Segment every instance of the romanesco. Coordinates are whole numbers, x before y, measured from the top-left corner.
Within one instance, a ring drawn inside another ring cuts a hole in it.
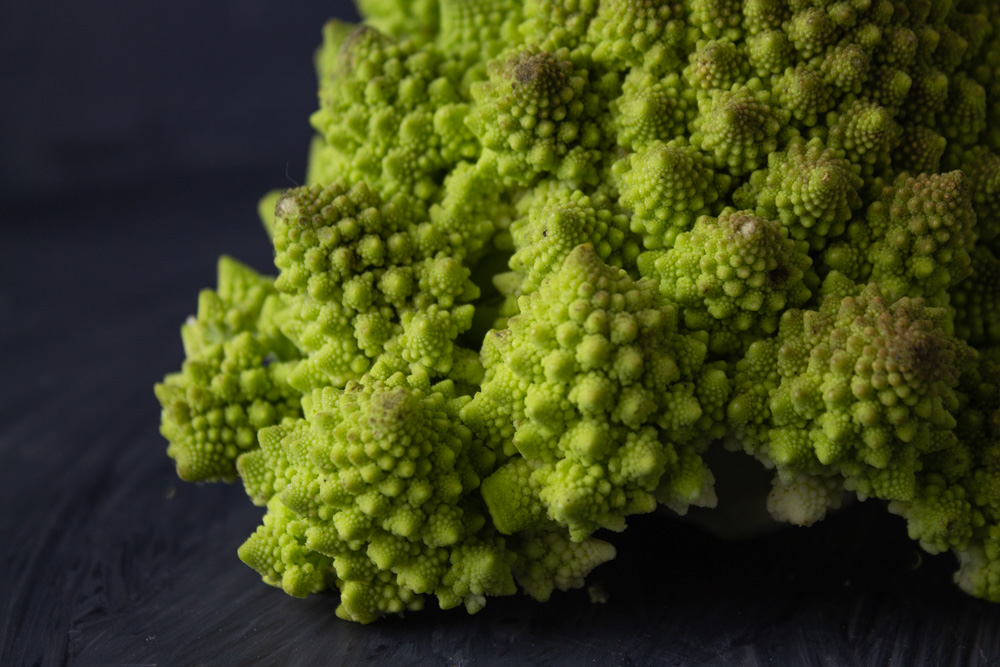
[[[297,597],[335,588],[342,618],[362,622],[421,608],[427,600],[476,613],[489,598],[521,590],[538,600],[583,584],[590,571],[614,557],[613,535],[635,514],[717,504],[713,453],[725,449],[774,475],[770,493],[754,500],[778,521],[809,526],[852,496],[886,506],[928,553],[954,552],[962,590],[1000,603],[1000,5],[991,1],[797,0],[358,0],[363,24],[327,23],[315,61],[320,92],[305,186],[267,196],[260,209],[274,247],[275,278],[263,276],[229,258],[220,259],[218,288],[201,293],[196,314],[182,328],[186,362],[156,387],[168,451],[182,479],[240,481],[252,503],[267,509],[261,525],[238,553],[267,582]]]

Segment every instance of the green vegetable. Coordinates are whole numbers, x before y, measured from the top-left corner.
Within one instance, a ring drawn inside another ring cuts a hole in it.
[[[182,333],[187,361],[156,388],[168,450],[182,479],[241,481],[252,502],[267,509],[261,526],[238,551],[241,559],[293,596],[337,588],[342,618],[362,622],[422,607],[428,597],[475,612],[491,597],[522,590],[538,600],[583,584],[588,572],[616,555],[608,540],[636,513],[716,506],[714,461],[736,456],[774,477],[769,495],[749,499],[780,521],[809,526],[851,495],[887,506],[928,553],[952,551],[960,561],[956,582],[973,595],[1000,603],[1000,130],[1000,5],[988,1],[798,0],[358,0],[365,24],[328,23],[316,60],[320,89],[306,186],[267,196],[260,209],[275,250],[274,280],[223,257],[216,291],[205,290]]]

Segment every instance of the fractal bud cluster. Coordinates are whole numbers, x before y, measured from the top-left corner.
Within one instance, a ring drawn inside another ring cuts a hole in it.
[[[242,560],[292,596],[336,589],[342,618],[365,623],[427,604],[480,610],[490,597],[524,592],[543,602],[555,591],[581,587],[590,570],[616,556],[610,541],[633,514],[717,505],[711,450],[724,450],[773,476],[770,493],[757,499],[777,520],[809,526],[852,495],[900,515],[925,551],[957,556],[957,584],[974,596],[1000,601],[1000,4],[981,0],[360,0],[363,24],[327,23],[316,59],[320,95],[306,185],[266,197],[261,211],[274,247],[274,278],[222,257],[216,290],[205,290],[182,332],[187,361],[156,387],[169,453],[185,481],[241,481],[251,502],[267,509],[262,524],[238,551]]]

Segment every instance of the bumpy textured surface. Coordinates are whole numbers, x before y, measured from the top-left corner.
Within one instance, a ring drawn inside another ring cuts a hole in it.
[[[281,271],[275,282],[293,316],[281,328],[306,357],[296,368],[289,382],[302,392],[328,385],[341,386],[368,370],[374,360],[389,354],[443,375],[451,371],[458,353],[451,342],[471,325],[472,306],[463,303],[475,297],[479,291],[469,279],[470,270],[461,264],[464,247],[461,239],[450,238],[421,218],[423,214],[405,194],[383,205],[378,194],[362,183],[349,189],[338,184],[308,186],[287,192],[277,203],[274,227],[275,264]]]
[[[661,292],[681,306],[685,325],[690,329],[713,332],[711,348],[718,352],[742,352],[742,343],[776,332],[779,316],[788,308],[803,305],[811,294],[805,280],[811,261],[803,244],[789,239],[787,229],[778,223],[745,211],[726,209],[716,218],[706,216],[699,218],[690,231],[680,234],[670,250],[647,252],[638,259],[641,274],[658,279]]]
[[[242,453],[257,448],[257,430],[300,416],[299,395],[287,382],[299,353],[276,328],[276,323],[286,317],[271,280],[228,257],[219,260],[217,291],[204,290],[199,297],[198,312],[182,327],[182,337],[187,358],[181,372],[168,375],[154,390],[163,410],[161,432],[170,443],[168,454],[175,460],[179,477],[189,481],[233,480],[236,476],[235,460]]]
[[[366,623],[383,614],[421,607],[423,594],[435,594],[444,608],[463,603],[471,610],[482,604],[482,595],[511,593],[514,585],[510,569],[513,553],[504,550],[502,540],[496,540],[472,494],[492,462],[492,455],[454,420],[455,400],[447,383],[425,392],[409,387],[401,374],[384,383],[367,379],[339,390],[329,386],[306,396],[304,420],[260,431],[261,449],[240,459],[240,470],[252,498],[269,500],[270,521],[240,548],[240,557],[290,594],[301,596],[324,587],[324,577],[339,583],[342,595],[338,616]]]
[[[483,485],[484,496],[496,523],[507,534],[529,527],[546,517],[567,527],[574,540],[582,539],[599,527],[623,530],[625,515],[653,511],[658,498],[683,512],[689,504],[713,506],[712,477],[700,460],[698,444],[704,442],[720,419],[729,388],[723,370],[703,366],[706,348],[698,334],[680,335],[676,307],[661,299],[654,281],[635,282],[624,272],[607,266],[589,243],[576,248],[538,291],[520,299],[521,313],[509,321],[507,329],[489,334],[491,350],[482,390],[462,412],[462,418],[487,440],[503,447],[503,455],[515,457],[498,470],[494,481]]]
[[[905,517],[910,535],[930,552],[952,550],[960,560],[959,584],[973,594],[1000,602],[1000,325],[997,321],[1000,217],[1000,6],[984,1],[827,0],[362,0],[363,26],[328,23],[316,59],[320,91],[307,184],[266,200],[278,274],[273,282],[225,260],[217,292],[206,292],[184,336],[188,362],[157,387],[170,454],[183,478],[231,480],[239,474],[252,501],[269,509],[263,525],[240,554],[268,582],[296,595],[337,587],[342,617],[364,622],[420,606],[427,597],[475,612],[489,595],[510,595],[518,586],[537,599],[582,584],[589,571],[615,554],[594,532],[623,530],[631,514],[715,503],[710,447],[744,452],[775,473],[771,492],[758,503],[778,520],[808,526],[853,493]]]

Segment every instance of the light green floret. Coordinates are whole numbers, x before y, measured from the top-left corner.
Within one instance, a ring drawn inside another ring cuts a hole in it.
[[[987,121],[987,103],[985,91],[981,85],[963,72],[957,72],[949,78],[949,92],[947,104],[938,117],[938,129],[948,140],[969,146],[975,145],[981,133],[985,130]]]
[[[418,365],[443,376],[451,371],[455,362],[455,347],[452,343],[458,334],[468,329],[471,324],[473,313],[473,307],[470,303],[447,311],[433,304],[425,310],[403,312],[401,322],[403,331],[399,338],[402,358],[409,363]]]
[[[275,283],[295,316],[281,328],[307,357],[296,369],[289,381],[302,391],[327,385],[340,386],[364,373],[392,339],[401,335],[407,361],[420,364],[442,376],[451,367],[451,341],[471,325],[472,306],[461,306],[478,295],[478,289],[469,279],[470,271],[460,262],[470,244],[479,242],[449,233],[425,221],[423,211],[404,195],[383,203],[379,196],[362,182],[349,189],[339,184],[299,188],[288,192],[278,201],[274,233],[275,263],[281,272]],[[424,312],[433,307],[440,308],[432,317]]]
[[[841,505],[845,494],[842,480],[835,476],[810,475],[802,473],[787,480],[780,475],[776,475],[772,481],[772,488],[767,497],[767,511],[775,520],[800,526],[808,526],[824,518],[828,511],[838,509]]]
[[[939,171],[940,167],[948,142],[945,138],[930,128],[922,125],[902,125],[899,145],[893,150],[892,159],[893,167],[901,171],[907,171],[913,173],[934,173]]]
[[[199,297],[198,313],[183,326],[181,332],[187,358],[180,372],[167,375],[162,383],[155,385],[155,392],[162,408],[161,433],[170,443],[166,453],[175,460],[178,477],[189,481],[231,481],[236,477],[235,461],[238,456],[257,447],[257,430],[300,415],[299,396],[286,382],[298,356],[297,350],[278,330],[278,325],[285,317],[271,279],[224,255],[218,262],[218,290],[203,290]]]
[[[703,364],[706,350],[702,337],[678,332],[676,307],[661,298],[653,281],[634,282],[627,274],[604,263],[591,245],[582,245],[571,252],[560,269],[535,292],[520,299],[521,313],[510,320],[508,329],[488,335],[483,355],[487,373],[482,390],[462,412],[462,419],[510,460],[483,483],[483,494],[496,525],[505,533],[535,527],[542,516],[567,527],[573,541],[581,541],[599,527],[623,530],[627,514],[653,511],[658,499],[682,513],[690,505],[714,505],[711,475],[700,459],[701,447],[718,432],[729,387],[724,371]]]
[[[773,87],[774,95],[780,105],[789,112],[792,118],[805,128],[815,127],[824,118],[824,114],[833,106],[833,97],[820,72],[806,65],[786,68]]]
[[[786,150],[769,154],[767,168],[754,172],[747,183],[733,194],[734,203],[744,208],[755,209],[758,215],[780,221],[789,231],[791,238],[808,242],[811,250],[821,250],[830,238],[834,238],[842,234],[852,216],[863,204],[859,192],[864,182],[849,161],[837,150],[826,147],[820,139],[815,138],[807,142],[795,139]]]
[[[540,185],[520,204],[526,215],[512,222],[511,231],[515,251],[508,265],[516,274],[517,289],[510,295],[513,299],[537,290],[543,280],[556,272],[573,249],[582,244],[589,243],[604,262],[616,267],[634,270],[636,258],[641,250],[640,241],[630,232],[628,215],[606,192],[599,190],[591,195],[564,187],[559,182],[551,182],[549,186]],[[511,284],[515,284],[514,277],[510,277]]]
[[[836,27],[822,7],[804,7],[793,14],[787,26],[786,31],[795,49],[803,60],[807,60],[822,53],[829,46],[833,43],[836,37]]]
[[[721,195],[729,189],[730,177],[713,171],[707,158],[699,151],[681,141],[660,142],[656,141],[615,164],[612,170],[621,193],[620,203],[632,211],[631,230],[642,235],[643,246],[648,250],[672,247],[679,233],[690,229],[698,217],[709,214]]]
[[[275,473],[274,498],[301,518],[299,547],[330,558],[342,596],[339,616],[365,623],[383,615],[420,607],[422,595],[435,594],[445,609],[464,603],[471,612],[480,609],[486,595],[505,595],[515,592],[510,566],[514,558],[489,527],[476,492],[481,477],[492,469],[494,457],[456,418],[458,409],[470,399],[456,397],[450,381],[420,389],[398,374],[383,382],[367,379],[340,390],[329,387],[315,391],[304,399],[305,418],[296,423],[262,431],[260,439],[268,445],[240,460],[241,470],[251,472],[262,458]]]
[[[896,22],[883,26],[881,40],[874,52],[875,62],[884,66],[903,68],[909,68],[913,63],[919,44],[917,36],[911,28]]]
[[[862,176],[868,180],[883,170],[891,163],[891,152],[899,144],[900,130],[889,110],[879,105],[862,99],[846,102],[828,118],[829,126],[825,142],[828,146],[842,151],[851,163],[860,167]]]
[[[440,0],[356,0],[356,5],[359,12],[364,17],[365,23],[388,35],[395,37],[410,36],[427,39],[435,35],[438,29]]]
[[[657,279],[662,295],[681,306],[685,327],[712,332],[712,352],[741,354],[746,346],[755,339],[776,333],[781,315],[786,309],[803,305],[812,294],[806,282],[811,261],[804,243],[789,239],[788,230],[778,222],[760,217],[750,212],[726,209],[717,218],[702,216],[690,231],[680,234],[671,249],[646,253],[638,258],[641,275]]]
[[[959,585],[970,594],[996,602],[1000,600],[1000,463],[1000,364],[1000,360],[982,358],[976,368],[961,379],[967,402],[959,419],[959,435],[975,455],[963,472],[966,496],[973,508],[972,521],[975,531],[970,543],[956,552],[961,566],[955,577]]]
[[[617,69],[642,66],[651,71],[662,73],[675,68],[679,62],[679,50],[683,47],[687,34],[682,5],[668,0],[601,0],[596,16],[590,25],[588,39],[595,46],[592,56],[595,61]]]
[[[724,444],[728,450],[744,450],[752,455],[764,445],[770,426],[769,397],[771,392],[777,388],[781,380],[777,367],[778,343],[773,336],[752,342],[742,357],[730,367],[732,390],[726,413],[729,432]]]
[[[832,48],[828,50],[820,66],[820,70],[823,74],[826,82],[842,94],[862,94],[864,85],[868,82],[869,69],[871,64],[869,54],[861,46],[851,43],[846,43]]]
[[[965,550],[973,533],[973,523],[972,508],[965,496],[965,489],[958,485],[949,485],[945,477],[935,474],[925,474],[920,476],[913,498],[907,501],[895,501],[888,506],[892,512],[906,517],[909,538],[920,542],[921,547],[930,554],[937,554],[951,549]]]
[[[784,135],[795,131],[788,128],[789,112],[781,107],[775,105],[770,92],[760,86],[760,82],[755,80],[754,86],[738,84],[727,90],[715,89],[699,97],[699,114],[692,124],[694,131],[691,137],[691,144],[713,157],[716,169],[728,170],[733,176],[741,176],[761,166],[766,160],[768,155],[776,150]]]
[[[936,115],[944,109],[947,103],[947,97],[949,82],[948,77],[941,71],[925,67],[918,67],[911,71],[911,86],[910,91],[901,109],[902,117],[911,122],[932,126],[936,126]]]
[[[549,173],[572,183],[596,183],[598,179],[597,165],[602,159],[602,150],[606,144],[601,119],[612,94],[602,88],[611,88],[617,96],[616,77],[610,77],[610,84],[591,81],[589,72],[573,65],[568,50],[562,48],[552,53],[529,47],[491,62],[488,68],[489,80],[474,85],[471,92],[477,103],[467,122],[484,147],[482,162],[493,166],[502,178],[516,184],[527,185],[540,174]]]
[[[523,0],[439,0],[440,10],[440,32],[437,43],[441,50],[449,55],[452,65],[460,69],[463,87],[467,89],[470,83],[484,79],[486,64],[514,45],[522,43],[518,28],[522,20]]]
[[[429,216],[434,229],[447,237],[453,246],[463,246],[470,261],[498,249],[506,249],[510,246],[508,229],[516,214],[513,198],[491,168],[482,168],[477,164],[463,162],[450,172],[443,185],[441,201],[429,207]]]
[[[697,104],[694,90],[684,84],[676,72],[660,78],[641,68],[633,68],[624,79],[621,96],[611,102],[609,111],[617,142],[621,146],[635,150],[639,150],[658,141],[666,141],[685,134],[687,125],[695,116]]]
[[[310,167],[310,182],[325,185],[337,180],[366,181],[387,196],[402,192],[428,200],[436,194],[447,171],[460,160],[475,159],[479,150],[478,143],[464,123],[470,106],[461,91],[461,71],[433,46],[411,39],[395,41],[371,27],[360,26],[345,35],[339,31],[327,36],[323,49],[334,54],[326,57],[331,62],[329,74],[319,87],[320,108],[311,118],[312,125],[325,140],[325,144],[316,145]]]
[[[969,45],[963,37],[946,24],[946,18],[953,8],[952,3],[928,3],[932,11],[926,17],[927,25],[923,25],[917,31],[919,41],[916,57],[916,63],[939,70],[947,75],[951,75],[957,66],[962,62]]]
[[[985,536],[971,543],[957,554],[960,566],[954,577],[955,581],[961,589],[973,596],[995,602],[1000,601],[1000,525],[990,525]]]
[[[899,175],[891,184],[882,188],[878,198],[869,207],[865,218],[852,221],[843,240],[830,245],[823,257],[828,266],[857,280],[877,282],[888,300],[903,296],[922,297],[934,305],[947,305],[947,289],[970,275],[970,253],[976,241],[975,216],[965,174],[959,170],[942,174]]]
[[[992,38],[984,40],[979,51],[969,50],[970,68],[976,79],[983,85],[987,92],[987,127],[984,137],[984,142],[992,151],[1000,151],[1000,78],[1000,40],[996,39],[997,30],[996,26],[1000,24],[1000,7],[989,1],[974,2],[975,12],[981,15],[974,18],[974,23],[992,30]]]
[[[518,555],[513,568],[515,578],[524,591],[538,601],[544,602],[548,600],[555,589],[563,591],[583,587],[585,576],[598,565],[614,559],[616,551],[613,545],[595,538],[589,538],[581,542],[574,542],[559,532],[538,532],[526,531],[515,540],[511,547]]]
[[[281,588],[289,595],[301,598],[313,593],[318,593],[333,585],[335,580],[331,558],[313,550],[306,545],[309,522],[290,509],[276,496],[267,503],[267,511],[262,520],[262,525],[238,548],[238,556],[245,563],[261,574],[263,581],[269,585]]]
[[[767,29],[747,37],[747,57],[751,66],[759,77],[767,77],[783,73],[794,60],[794,54],[789,41],[785,33],[778,29]]]
[[[866,95],[876,104],[887,109],[898,118],[899,111],[908,97],[913,80],[907,72],[893,67],[878,66],[873,67],[869,76],[862,86],[862,94]]]
[[[788,17],[788,9],[784,0],[744,0],[742,8],[742,25],[748,36],[755,35],[768,30],[779,30]]]
[[[552,51],[562,48],[569,48],[574,60],[579,57],[586,58],[592,50],[592,46],[585,41],[591,20],[596,15],[600,0],[525,0],[523,10],[525,19],[518,29],[526,43],[539,45],[543,50]]]
[[[959,398],[956,389],[959,371],[967,366],[975,353],[948,333],[951,325],[945,308],[926,308],[920,299],[903,298],[893,302],[884,299],[878,286],[872,283],[855,296],[839,297],[840,286],[824,285],[825,299],[819,311],[789,310],[782,318],[776,357],[781,383],[770,395],[771,429],[762,448],[754,453],[776,466],[779,477],[787,482],[801,475],[841,475],[846,488],[861,496],[904,501],[914,500],[921,483],[917,475],[932,459],[960,446],[954,432]],[[826,282],[842,280],[836,273]]]
[[[688,22],[705,39],[725,38],[734,41],[738,41],[743,37],[742,25],[742,8],[743,2],[739,0],[690,0],[686,4],[688,11]]]
[[[688,57],[688,64],[683,71],[684,76],[691,87],[698,89],[730,89],[733,85],[745,83],[749,72],[749,65],[742,48],[727,40],[711,40],[709,41],[700,41]]]

